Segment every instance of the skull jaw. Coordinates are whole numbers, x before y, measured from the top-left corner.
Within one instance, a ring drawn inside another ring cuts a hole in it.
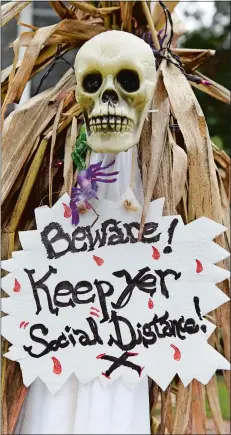
[[[94,152],[99,153],[110,153],[117,154],[123,151],[126,151],[138,143],[138,135],[133,132],[119,133],[121,132],[103,133],[96,133],[89,136],[87,134],[87,140],[88,144]]]

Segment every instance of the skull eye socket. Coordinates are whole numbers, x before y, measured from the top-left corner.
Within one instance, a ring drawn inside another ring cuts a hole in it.
[[[102,84],[102,75],[99,73],[91,73],[89,74],[88,74],[84,77],[82,85],[84,90],[89,93],[94,93],[98,91]]]
[[[140,86],[140,82],[138,74],[135,71],[127,69],[123,69],[125,70],[121,70],[117,75],[117,80],[120,85],[125,91],[130,93],[134,92],[138,90]]]

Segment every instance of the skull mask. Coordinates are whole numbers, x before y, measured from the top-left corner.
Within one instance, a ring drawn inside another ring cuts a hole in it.
[[[82,109],[86,125],[88,143],[95,152],[116,153],[127,150],[138,143],[145,118],[152,98],[156,77],[155,60],[151,49],[147,43],[132,34],[120,31],[107,31],[96,36],[83,45],[76,56],[75,69],[77,82],[76,97]]]

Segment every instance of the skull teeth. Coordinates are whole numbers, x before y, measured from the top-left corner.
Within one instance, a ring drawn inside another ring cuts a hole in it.
[[[91,133],[108,132],[123,132],[121,133],[127,132],[131,132],[133,125],[134,124],[132,120],[127,118],[128,117],[114,116],[110,115],[108,116],[94,117],[89,120],[89,125]]]

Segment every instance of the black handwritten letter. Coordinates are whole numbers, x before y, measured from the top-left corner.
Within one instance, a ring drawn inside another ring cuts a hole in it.
[[[165,281],[165,277],[171,274],[172,275],[173,275],[175,280],[178,280],[181,276],[181,272],[177,272],[173,270],[169,269],[168,269],[164,271],[160,270],[155,270],[155,272],[160,278],[161,293],[167,298],[169,298],[169,293],[167,289],[167,287]]]
[[[54,298],[54,304],[59,307],[65,307],[70,306],[75,307],[75,304],[71,298],[70,297],[68,301],[61,301],[57,298],[71,295],[72,295],[73,291],[73,285],[68,281],[62,281],[55,287]]]
[[[159,233],[152,237],[147,237],[153,235],[153,233],[155,233],[158,227],[158,224],[154,222],[148,222],[150,223],[145,223],[144,228],[144,229],[141,241],[144,243],[155,243],[159,241],[161,233]]]
[[[123,225],[127,232],[127,236],[129,237],[130,241],[130,243],[137,243],[138,241],[138,235],[140,227],[140,224],[137,222],[134,222],[130,223],[126,223]],[[133,234],[132,230],[133,228],[137,230],[136,235],[136,236]]]
[[[79,281],[75,287],[73,293],[73,301],[77,304],[86,304],[92,302],[94,302],[95,298],[95,294],[94,294],[90,297],[87,299],[79,299],[78,295],[83,295],[91,292],[93,288],[92,284],[90,282],[86,281]],[[86,288],[86,290],[78,290],[82,288]]]
[[[44,229],[41,233],[41,239],[46,249],[48,259],[55,259],[59,258],[64,255],[69,251],[71,242],[71,239],[68,233],[65,233],[61,225],[56,222],[52,222],[44,228]],[[54,251],[53,244],[56,242],[61,240],[65,240],[67,243],[67,248],[62,251],[58,252]],[[52,231],[56,231],[55,235],[49,239],[49,236]]]
[[[40,300],[38,294],[38,289],[41,289],[45,291],[47,298],[49,311],[53,314],[59,315],[58,314],[59,308],[54,308],[52,302],[51,296],[48,288],[46,284],[45,286],[45,281],[50,277],[52,273],[57,273],[57,269],[56,269],[51,266],[49,266],[49,270],[41,279],[36,282],[34,281],[33,274],[35,273],[35,269],[30,270],[26,269],[23,270],[27,273],[30,280],[33,291],[33,293],[37,308],[36,314],[38,314],[42,310]]]
[[[129,351],[133,349],[135,347],[137,343],[136,334],[134,329],[129,320],[124,317],[120,316],[117,315],[116,311],[112,310],[110,324],[111,322],[115,325],[114,326],[116,334],[116,338],[115,338],[110,334],[109,338],[108,345],[111,346],[114,344],[118,346],[121,350],[125,351]],[[125,324],[128,328],[130,335],[130,342],[126,343],[124,343],[122,337],[120,327],[120,321],[124,326]]]
[[[106,281],[98,281],[97,278],[94,282],[95,285],[97,290],[100,303],[102,311],[103,317],[103,319],[99,322],[102,323],[103,323],[109,319],[109,317],[107,307],[106,298],[112,295],[114,291],[114,288],[110,282]],[[104,291],[103,285],[104,286],[105,284],[107,288],[107,291]]]
[[[111,304],[113,308],[118,309],[122,308],[127,305],[131,298],[134,288],[136,287],[140,290],[153,296],[156,290],[156,278],[154,275],[146,273],[150,271],[149,266],[140,270],[136,276],[132,279],[131,275],[125,270],[126,269],[112,273],[117,277],[122,278],[120,277],[125,277],[127,283],[126,287],[121,294],[116,303]]]
[[[73,231],[72,236],[72,246],[71,250],[73,253],[78,252],[83,252],[87,250],[87,244],[88,243],[84,242],[81,247],[77,248],[76,243],[76,242],[83,241],[85,240],[86,236],[86,231],[85,227],[81,227],[79,226]]]
[[[96,322],[92,317],[89,317],[86,319],[88,323],[93,334],[93,340],[91,340],[91,345],[99,344],[101,345],[104,343],[99,335],[98,330],[98,326]]]
[[[24,350],[32,357],[37,358],[39,358],[49,353],[50,351],[49,347],[49,343],[44,339],[36,336],[33,331],[40,330],[45,337],[48,333],[48,328],[47,328],[42,324],[36,324],[30,327],[30,336],[33,341],[37,343],[42,344],[45,348],[41,353],[37,354],[33,353],[32,350],[32,346],[23,346]]]
[[[86,237],[87,237],[89,242],[89,246],[88,251],[93,251],[98,242],[98,247],[103,247],[106,243],[106,234],[105,232],[102,236],[97,228],[96,232],[95,230],[95,235],[94,239],[93,236],[91,232],[91,228],[92,227],[88,226],[84,229],[86,229]]]
[[[119,225],[121,222],[122,221],[117,221],[114,219],[108,219],[110,220],[106,221],[108,228],[108,231],[111,233],[115,233],[108,237],[108,241],[107,244],[108,246],[112,245],[128,243],[129,242],[129,238],[124,238],[124,234],[122,228],[119,227]],[[102,230],[104,225],[105,224],[102,224]],[[108,224],[108,223],[110,223],[110,227]]]

